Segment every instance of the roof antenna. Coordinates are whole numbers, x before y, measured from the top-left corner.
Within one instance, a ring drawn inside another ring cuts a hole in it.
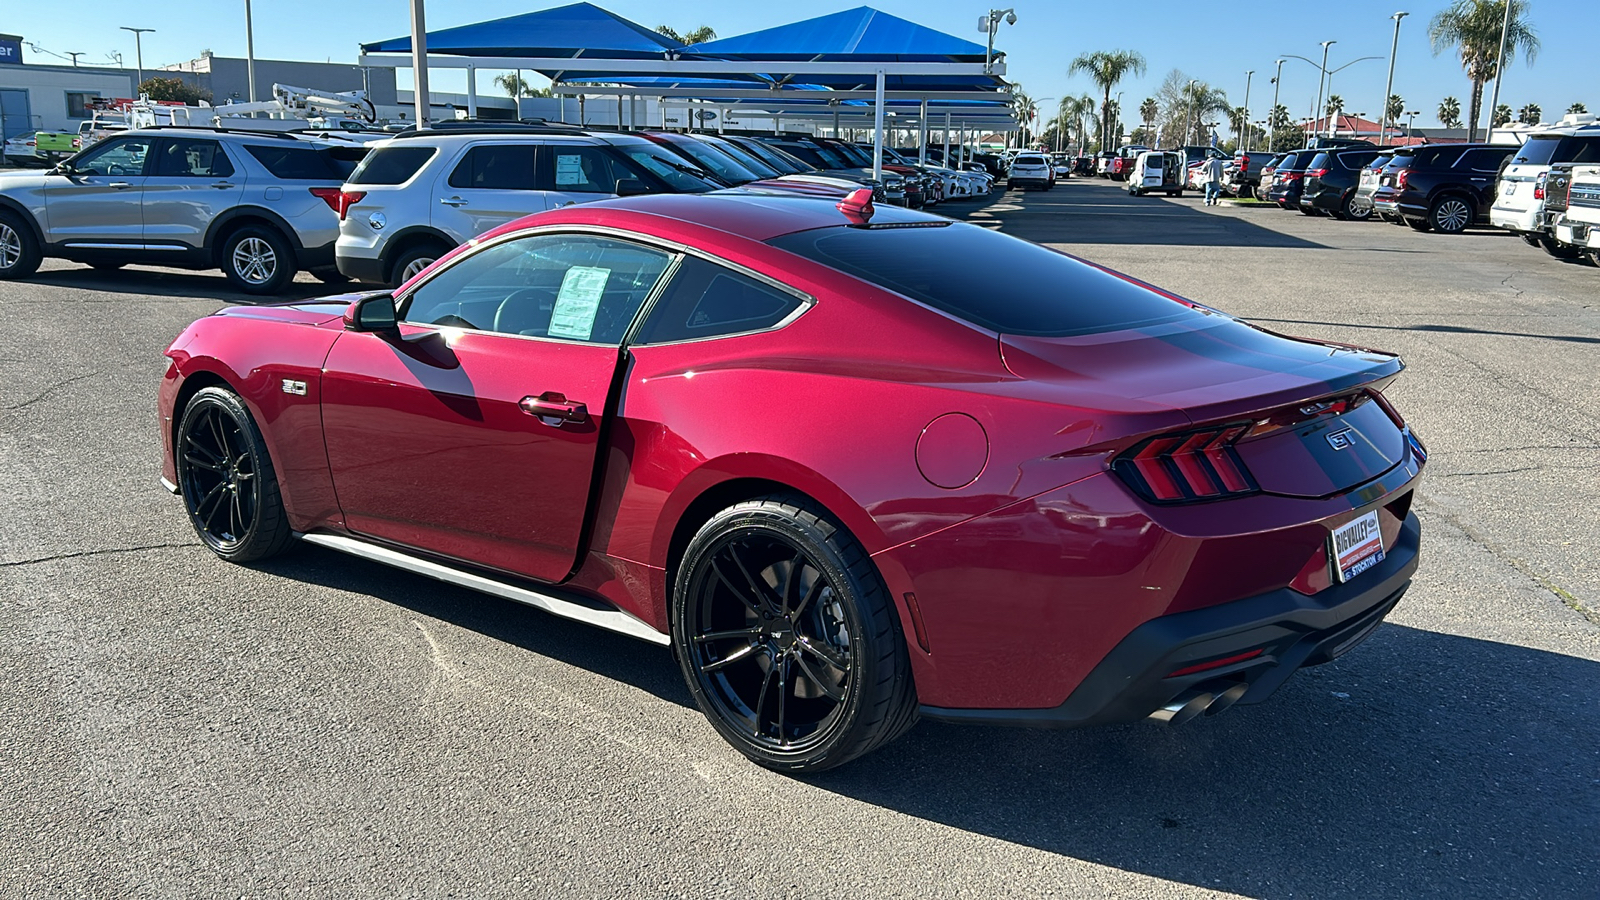
[[[837,208],[856,224],[863,225],[867,224],[875,212],[873,204],[873,191],[869,188],[860,188],[852,191],[836,204]]]

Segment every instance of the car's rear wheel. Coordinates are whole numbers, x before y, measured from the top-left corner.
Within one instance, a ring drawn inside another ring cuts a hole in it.
[[[0,280],[24,278],[34,273],[42,260],[42,254],[37,241],[29,227],[12,214],[0,213]]]
[[[1340,214],[1343,219],[1354,221],[1364,221],[1370,219],[1373,211],[1370,206],[1357,207],[1353,203],[1353,196],[1349,196],[1342,201]]]
[[[858,541],[803,497],[772,495],[735,504],[714,515],[690,541],[678,571],[673,598],[672,637],[691,694],[718,732],[739,751],[763,766],[785,772],[815,772],[843,764],[896,738],[915,721],[917,707],[905,643],[894,606],[868,554]]]
[[[235,394],[221,387],[206,387],[197,392],[184,409],[176,435],[175,456],[180,489],[191,523],[203,543],[217,556],[233,562],[249,562],[277,554],[288,546],[292,537],[275,474],[263,440],[247,408]]]
[[[1570,260],[1582,258],[1583,249],[1560,243],[1551,237],[1543,236],[1539,242],[1539,246],[1548,254],[1556,259]]]
[[[259,225],[247,225],[231,233],[223,243],[221,257],[221,268],[232,285],[245,293],[260,295],[280,293],[292,282],[296,271],[293,250],[288,241],[275,229]]]
[[[1537,247],[1541,247],[1541,235],[1533,232],[1518,232],[1518,236],[1522,239],[1523,242],[1530,246]]]
[[[1452,196],[1446,196],[1436,201],[1430,210],[1427,221],[1435,231],[1445,234],[1460,234],[1472,223],[1474,212],[1465,200]]]
[[[1426,232],[1431,230],[1432,226],[1429,218],[1415,218],[1405,217],[1403,220],[1404,224],[1419,232]]]

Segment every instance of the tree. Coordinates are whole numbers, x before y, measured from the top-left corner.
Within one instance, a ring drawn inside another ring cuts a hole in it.
[[[1567,114],[1583,114],[1588,112],[1586,106],[1581,102],[1574,102],[1567,110]]]
[[[1405,103],[1401,95],[1390,95],[1386,104],[1384,125],[1390,128],[1398,127],[1400,119],[1404,116],[1405,108]]]
[[[717,36],[715,31],[711,27],[703,25],[693,30],[683,34],[677,32],[668,25],[660,25],[655,29],[658,33],[686,45],[699,44],[715,40]]]
[[[138,86],[138,93],[147,96],[154,101],[175,101],[196,106],[200,101],[211,99],[208,94],[176,77],[153,77],[147,79]]]
[[[517,72],[508,72],[494,78],[493,83],[502,89],[513,99],[520,97],[548,97],[553,96],[549,89],[536,88],[531,85]]]
[[[1513,120],[1514,116],[1512,108],[1506,104],[1500,104],[1494,112],[1491,127],[1500,127],[1509,123]]]
[[[1103,91],[1101,126],[1101,148],[1109,146],[1111,140],[1110,133],[1116,120],[1112,112],[1111,92],[1114,86],[1129,74],[1143,76],[1146,70],[1146,62],[1142,55],[1134,51],[1096,51],[1079,55],[1069,66],[1068,75],[1081,72],[1088,75]]]
[[[1269,118],[1269,127],[1270,137],[1269,150],[1300,147],[1305,143],[1306,137],[1304,129],[1293,122],[1286,107],[1281,104],[1275,107]]]
[[[1151,97],[1146,99],[1139,105],[1139,110],[1142,123],[1148,126],[1152,124],[1156,121],[1160,111],[1160,107],[1155,98]]]
[[[1438,108],[1438,119],[1444,127],[1453,129],[1462,127],[1460,115],[1461,111],[1459,100],[1453,96],[1444,98]]]
[[[1028,146],[1028,137],[1030,130],[1030,124],[1037,115],[1038,111],[1037,103],[1017,84],[1012,85],[1012,102],[1013,112],[1021,128],[1019,145],[1024,147]]]
[[[1099,124],[1096,115],[1096,105],[1094,100],[1088,93],[1075,97],[1065,97],[1058,103],[1058,115],[1063,122],[1071,122],[1075,128],[1076,139],[1080,147],[1087,148],[1090,143],[1087,135],[1090,130],[1099,131]]]
[[[1327,99],[1324,109],[1324,115],[1328,117],[1332,117],[1342,113],[1344,109],[1345,103],[1341,95],[1330,95]]]
[[[1523,106],[1517,113],[1517,121],[1529,125],[1535,125],[1539,124],[1542,118],[1542,109],[1538,104],[1530,103]]]
[[[1520,48],[1532,64],[1541,45],[1527,18],[1527,0],[1454,0],[1450,7],[1438,13],[1431,19],[1428,32],[1434,55],[1438,55],[1448,49],[1456,51],[1472,85],[1468,124],[1468,141],[1475,141],[1482,105],[1484,84],[1498,75],[1498,59],[1503,29],[1505,33],[1505,61],[1511,64]],[[1510,28],[1502,28],[1508,2],[1510,6]]]

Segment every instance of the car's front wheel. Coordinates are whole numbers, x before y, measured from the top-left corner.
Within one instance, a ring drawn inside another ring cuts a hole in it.
[[[672,637],[689,690],[716,730],[743,754],[765,767],[787,772],[812,772],[839,766],[896,738],[916,721],[917,702],[896,609],[867,552],[856,539],[803,497],[772,495],[735,504],[714,515],[689,542],[677,574],[673,598]]]
[[[34,273],[42,260],[41,251],[31,229],[14,215],[0,213],[0,280],[24,278]]]
[[[1460,234],[1472,223],[1474,212],[1466,201],[1458,197],[1446,196],[1435,202],[1429,213],[1428,221],[1434,230],[1444,234]]]
[[[285,289],[293,280],[296,271],[293,250],[288,241],[275,229],[258,225],[246,225],[231,233],[223,244],[221,252],[221,267],[229,282],[243,292],[255,295],[275,294]]]
[[[423,245],[406,250],[395,259],[391,270],[390,285],[397,288],[425,269],[448,251],[432,245]]]
[[[184,409],[177,432],[174,451],[180,489],[191,523],[203,543],[217,556],[233,562],[249,562],[277,554],[287,547],[292,537],[275,474],[264,441],[249,412],[237,395],[221,387],[206,387],[197,392]]]

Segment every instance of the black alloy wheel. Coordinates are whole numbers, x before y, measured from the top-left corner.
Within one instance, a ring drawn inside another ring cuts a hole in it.
[[[1466,200],[1455,196],[1445,196],[1436,201],[1430,210],[1427,221],[1435,231],[1444,234],[1460,234],[1473,222],[1474,212]]]
[[[184,410],[176,436],[175,453],[180,490],[193,527],[203,543],[219,557],[234,562],[249,562],[279,553],[289,544],[291,534],[274,471],[260,434],[242,401],[228,390],[210,386],[196,393]]]
[[[692,539],[679,568],[673,600],[673,640],[690,691],[717,731],[742,753],[763,766],[786,772],[818,771],[840,765],[895,738],[915,722],[916,704],[906,647],[895,610],[870,559],[857,540],[800,497],[776,495],[739,503],[715,515]]]

